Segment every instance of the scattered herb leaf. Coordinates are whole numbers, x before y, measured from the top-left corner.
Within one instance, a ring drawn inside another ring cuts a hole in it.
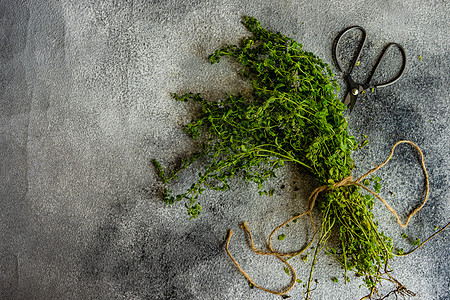
[[[288,267],[284,267],[284,270],[287,275],[291,274],[290,273],[290,271]]]

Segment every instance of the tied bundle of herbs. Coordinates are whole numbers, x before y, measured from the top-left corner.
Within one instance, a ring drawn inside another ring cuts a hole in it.
[[[393,292],[405,295],[412,294],[389,274],[389,260],[395,255],[392,240],[377,230],[377,224],[371,211],[376,196],[390,208],[377,194],[360,183],[363,178],[384,165],[392,155],[381,165],[355,181],[350,176],[355,166],[351,156],[352,151],[357,149],[358,143],[347,131],[347,122],[343,114],[345,107],[336,97],[339,87],[329,66],[313,54],[302,49],[302,45],[290,38],[263,28],[255,18],[245,16],[243,24],[253,35],[243,39],[239,46],[231,45],[221,48],[209,57],[211,63],[219,62],[222,56],[234,58],[242,66],[241,73],[251,84],[253,88],[251,97],[230,94],[220,101],[208,101],[199,94],[190,93],[182,95],[173,94],[177,101],[193,101],[201,105],[201,113],[187,125],[187,132],[201,143],[201,150],[183,162],[179,168],[166,174],[156,160],[152,161],[166,184],[199,158],[206,158],[207,164],[196,182],[184,193],[175,195],[167,188],[164,192],[164,199],[169,205],[184,200],[190,218],[197,218],[203,209],[198,200],[205,189],[229,190],[229,180],[236,176],[257,184],[261,195],[272,195],[274,190],[264,190],[264,183],[275,175],[275,170],[287,163],[296,165],[299,171],[311,173],[321,185],[310,197],[307,211],[287,221],[275,229],[269,238],[268,252],[255,249],[248,225],[244,223],[244,228],[250,236],[253,250],[259,254],[275,256],[284,262],[292,271],[293,278],[290,286],[283,291],[277,292],[260,287],[241,269],[228,250],[231,232],[227,244],[227,251],[236,265],[252,285],[275,294],[284,295],[291,289],[297,280],[295,271],[286,259],[301,254],[313,243],[312,239],[305,249],[292,253],[279,253],[271,247],[271,238],[277,230],[304,215],[309,215],[318,243],[314,250],[309,281],[306,286],[306,298],[310,297],[312,273],[319,251],[324,250],[335,257],[345,270],[344,278],[348,281],[347,272],[352,271],[363,278],[365,284],[370,290],[369,298],[377,294],[377,285],[383,280],[394,282],[398,288]],[[317,230],[310,213],[319,194],[323,195],[318,206],[322,216],[320,225]],[[340,249],[329,247],[327,242],[332,232],[338,232]],[[375,180],[375,189],[379,190],[379,181]],[[403,226],[395,213],[391,208],[399,223]],[[425,199],[419,209],[425,204]],[[369,194],[363,192],[365,188]]]

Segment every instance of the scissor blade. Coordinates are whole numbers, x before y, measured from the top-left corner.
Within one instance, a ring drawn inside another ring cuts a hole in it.
[[[350,111],[351,113],[356,103],[357,97],[356,95],[351,94],[350,97]]]
[[[356,102],[357,96],[354,95],[350,92],[349,92],[343,102],[350,110],[350,112],[352,111],[354,107]]]
[[[345,104],[347,107],[351,104],[351,100],[352,96],[351,92],[349,92],[344,100],[343,104],[344,102],[344,106]]]

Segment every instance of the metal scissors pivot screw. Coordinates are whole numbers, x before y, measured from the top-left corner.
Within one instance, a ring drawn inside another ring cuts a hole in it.
[[[384,48],[371,72],[367,81],[363,84],[357,83],[353,80],[352,75],[354,68],[358,65],[359,58],[366,41],[366,31],[360,26],[353,26],[346,29],[338,35],[335,42],[335,46],[333,50],[333,55],[338,68],[342,73],[342,68],[339,62],[337,55],[339,44],[343,36],[350,31],[356,29],[361,31],[362,35],[356,57],[354,59],[351,63],[348,72],[344,73],[344,78],[347,80],[349,91],[343,103],[350,108],[350,112],[352,111],[358,98],[358,96],[370,87],[374,88],[385,87],[394,83],[400,79],[405,71],[407,59],[405,51],[403,47],[396,43],[390,43]],[[394,78],[387,82],[374,84],[372,79],[377,69],[388,49],[393,46],[396,46],[401,51],[402,57],[402,65],[400,71]]]

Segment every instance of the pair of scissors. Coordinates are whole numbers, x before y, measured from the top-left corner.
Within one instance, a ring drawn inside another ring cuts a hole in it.
[[[335,61],[340,72],[342,72],[342,67],[339,62],[337,55],[339,44],[343,36],[350,31],[357,29],[361,31],[362,35],[356,57],[355,57],[353,62],[351,62],[349,70],[343,75],[348,84],[348,92],[343,102],[350,108],[350,112],[352,111],[360,95],[369,88],[374,88],[385,87],[393,84],[401,78],[406,68],[406,54],[404,48],[400,45],[396,43],[390,43],[384,48],[370,74],[367,81],[363,84],[355,82],[352,77],[352,73],[354,69],[359,63],[359,58],[366,41],[366,31],[360,26],[352,26],[340,33],[336,39],[333,54]],[[379,65],[389,48],[394,46],[398,47],[402,55],[402,65],[400,70],[396,76],[388,82],[380,83],[373,83],[372,80],[375,73]]]

